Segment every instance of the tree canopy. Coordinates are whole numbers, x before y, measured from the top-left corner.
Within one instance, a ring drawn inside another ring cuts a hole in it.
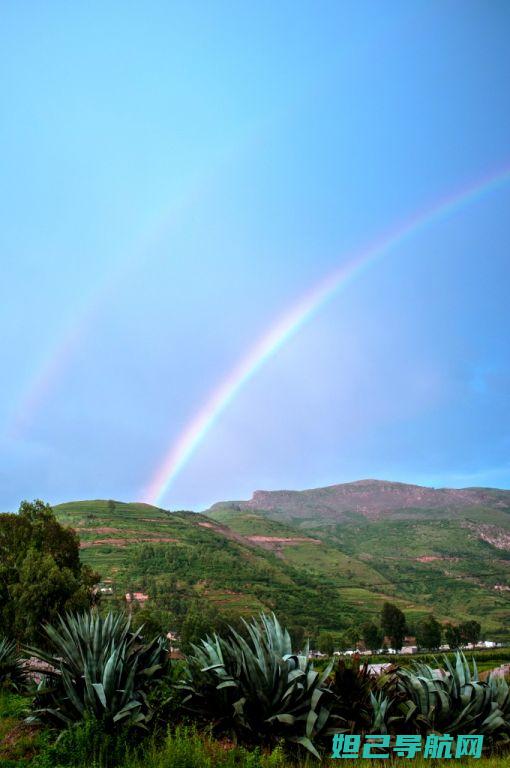
[[[378,649],[381,647],[383,640],[383,634],[380,628],[373,622],[368,621],[363,624],[361,629],[362,633],[362,637],[365,644],[366,648],[373,651]]]
[[[418,623],[416,635],[417,642],[419,646],[428,649],[437,649],[441,643],[441,626],[434,616],[432,615],[424,618]]]
[[[381,627],[383,631],[391,640],[392,647],[397,650],[401,649],[407,629],[405,614],[394,604],[387,602],[383,606],[381,616]]]
[[[93,585],[100,577],[79,561],[79,537],[73,529],[62,526],[56,519],[51,507],[39,500],[32,502],[22,501],[18,514],[0,514],[0,623],[4,633],[20,641],[31,642],[38,637],[42,622],[53,620],[57,614],[67,610],[84,609],[90,606],[94,600]]]

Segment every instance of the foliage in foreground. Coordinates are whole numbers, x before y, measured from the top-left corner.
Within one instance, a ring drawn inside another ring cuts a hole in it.
[[[306,651],[303,656],[293,653],[289,634],[279,623],[275,616],[260,615],[260,620],[246,623],[248,640],[231,628],[226,638],[215,635],[202,640],[188,659],[182,688],[187,694],[183,705],[204,720],[213,723],[217,732],[231,731],[239,738],[249,743],[273,744],[281,738],[304,747],[318,757],[313,741],[338,720],[331,712],[332,698],[326,685],[332,666],[328,666],[321,674],[314,669]]]
[[[17,690],[21,690],[26,682],[26,677],[23,663],[23,659],[17,648],[16,642],[0,636],[0,687],[12,687]]]
[[[57,624],[45,626],[49,651],[31,650],[36,657],[51,666],[37,687],[30,720],[61,729],[58,740],[46,729],[47,741],[28,767],[51,768],[62,765],[108,768],[130,766],[232,765],[251,766],[292,765],[283,761],[283,750],[303,765],[314,756],[328,756],[331,732],[346,731],[362,735],[373,733],[415,733],[484,734],[487,749],[510,744],[510,692],[506,680],[491,675],[484,681],[479,680],[475,663],[472,670],[461,652],[430,665],[415,661],[407,668],[395,666],[381,677],[374,677],[355,660],[328,664],[320,673],[306,655],[294,654],[290,636],[274,616],[263,615],[243,625],[243,634],[234,629],[202,640],[184,662],[170,666],[164,642],[157,638],[148,644],[123,614],[102,617],[94,613],[62,616]],[[210,737],[181,726],[191,715]],[[0,644],[6,659],[16,650],[11,642]],[[170,726],[178,728],[173,734],[162,732]],[[233,747],[232,739],[244,747]]]
[[[411,723],[417,732],[426,733],[432,731],[452,734],[482,734],[492,742],[510,742],[510,691],[506,679],[490,675],[486,681],[479,680],[475,660],[471,669],[462,652],[457,652],[454,665],[446,655],[443,660],[444,668],[434,667],[416,661],[412,669],[398,668],[386,687],[399,703],[399,708],[405,717],[405,723]]]
[[[49,732],[44,730],[33,744],[24,750],[22,745],[5,758],[0,737],[0,765],[4,768],[214,768],[309,768],[318,764],[313,757],[296,759],[287,753],[281,744],[267,752],[259,748],[249,749],[214,739],[209,732],[198,731],[195,727],[178,726],[160,738],[149,737],[137,748],[122,748],[123,731],[115,737],[104,733],[99,724],[89,720],[65,730],[58,740]],[[419,757],[411,760],[397,759],[391,764],[400,768],[432,768],[445,768],[452,765],[453,760],[433,761]],[[507,756],[500,754],[480,759],[462,761],[462,768],[500,768],[507,763]],[[367,759],[348,760],[356,768],[367,768]],[[326,756],[320,765],[335,768],[339,762]],[[379,761],[370,761],[373,765],[382,766]]]
[[[159,683],[166,672],[168,664],[167,648],[160,637],[146,644],[141,637],[141,630],[131,631],[130,622],[123,614],[109,614],[105,618],[93,613],[61,616],[57,627],[45,625],[50,651],[31,649],[32,655],[51,666],[38,685],[35,703],[35,721],[39,720],[62,726],[93,717],[103,724],[106,732],[112,731],[120,725],[146,726],[154,713],[148,699],[149,690]]]

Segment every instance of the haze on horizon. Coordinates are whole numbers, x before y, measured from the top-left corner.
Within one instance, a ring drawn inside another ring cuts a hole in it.
[[[376,7],[372,2],[262,2],[253,7],[222,3],[97,3],[3,4],[0,14],[2,211],[0,305],[2,375],[0,379],[0,510],[16,509],[21,499],[39,497],[53,503],[82,498],[138,499],[169,447],[248,348],[308,289],[360,247],[436,199],[510,162],[510,102],[508,94],[510,7],[504,1],[394,2]],[[221,499],[248,499],[255,489],[313,488],[370,477],[441,487],[510,487],[510,315],[509,288],[510,187],[508,183],[417,235],[352,282],[279,350],[233,400],[170,487],[165,507],[202,509]]]

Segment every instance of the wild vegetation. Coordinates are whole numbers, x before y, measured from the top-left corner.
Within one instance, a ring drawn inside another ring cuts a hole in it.
[[[459,651],[453,664],[445,657],[442,669],[419,662],[407,669],[394,666],[382,676],[370,675],[366,666],[359,667],[358,662],[332,662],[319,673],[306,653],[294,652],[291,637],[274,616],[263,615],[244,625],[244,636],[233,629],[203,638],[184,661],[170,666],[162,638],[142,639],[140,633],[131,631],[129,619],[120,614],[102,618],[95,612],[61,618],[56,625],[45,626],[52,651],[26,649],[48,665],[36,685],[25,679],[15,695],[13,679],[4,678],[1,701],[9,722],[16,713],[15,726],[5,733],[0,757],[7,766],[13,749],[19,753],[10,763],[38,768],[49,766],[124,766],[141,764],[174,766],[189,765],[203,753],[208,765],[218,750],[214,739],[219,739],[227,755],[220,764],[260,766],[303,764],[310,758],[329,757],[333,733],[425,734],[435,731],[458,734],[484,734],[487,751],[498,751],[510,744],[510,688],[504,678],[490,676],[484,681]],[[23,726],[19,719],[26,707],[28,716]],[[20,740],[25,743],[25,753],[19,754]],[[202,736],[192,728],[194,722]]]
[[[139,631],[131,631],[130,621],[122,614],[108,614],[105,618],[93,613],[61,616],[56,626],[49,624],[44,626],[50,650],[28,649],[33,657],[45,664],[45,671],[36,689],[32,722],[43,721],[57,726],[70,725],[89,717],[100,721],[106,732],[110,733],[120,724],[146,726],[154,714],[147,697],[148,692],[164,675],[169,664],[166,645],[163,637],[156,637],[149,644],[142,641]]]
[[[51,507],[39,500],[33,503],[23,502],[17,514],[0,514],[0,626],[4,634],[19,641],[30,641],[39,636],[42,622],[54,619],[60,611],[85,609],[94,602],[92,587],[100,577],[80,561],[79,537],[73,529],[62,525],[58,522]]]
[[[389,662],[382,675],[374,675],[358,656],[337,659],[332,651],[356,640],[379,652],[386,641],[398,649],[412,629],[422,647],[433,651],[446,638],[453,649],[480,636],[481,626],[475,619],[440,621],[429,612],[418,615],[387,594],[377,614],[357,616],[353,605],[344,605],[332,581],[323,585],[317,571],[300,568],[287,557],[285,547],[317,547],[326,558],[340,556],[306,536],[289,544],[290,530],[256,515],[255,534],[246,535],[192,513],[168,513],[141,505],[129,510],[111,500],[78,521],[84,545],[106,535],[123,541],[124,558],[111,568],[106,579],[98,577],[96,545],[81,547],[77,534],[58,521],[50,508],[40,502],[22,504],[19,516],[0,516],[2,634],[0,645],[0,767],[35,768],[82,766],[104,768],[173,767],[191,765],[291,766],[329,760],[333,734],[404,734],[425,736],[432,732],[484,734],[486,754],[497,755],[510,744],[510,693],[506,679],[491,673],[480,676],[476,665],[455,649],[439,659],[432,653],[414,658],[373,655],[369,660]],[[504,649],[477,655],[487,669],[506,656]],[[122,515],[126,512],[125,532],[92,515]],[[171,660],[168,651],[177,631],[184,658]],[[158,520],[158,541],[151,540],[143,526]],[[315,659],[309,653],[309,637],[328,658]],[[284,550],[266,549],[268,528]],[[37,597],[29,605],[20,585]],[[81,564],[80,555],[93,554],[88,565]]]

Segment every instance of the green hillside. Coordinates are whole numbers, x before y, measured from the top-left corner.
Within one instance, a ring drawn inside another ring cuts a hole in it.
[[[177,612],[180,604],[197,599],[228,615],[249,615],[262,609],[275,610],[290,623],[313,633],[323,628],[338,632],[369,618],[375,620],[385,599],[400,605],[411,623],[432,610],[441,621],[460,621],[476,617],[492,638],[508,638],[510,622],[510,592],[498,588],[509,585],[510,552],[506,547],[505,531],[510,534],[510,516],[504,507],[483,508],[472,506],[472,497],[466,509],[452,511],[448,516],[434,505],[429,512],[421,505],[415,520],[411,510],[375,514],[374,485],[370,485],[370,515],[342,510],[336,520],[330,503],[324,516],[308,498],[305,514],[294,514],[288,502],[282,515],[277,508],[255,509],[252,502],[233,502],[214,505],[206,514],[168,511],[144,504],[103,501],[79,501],[54,507],[59,520],[74,527],[80,535],[83,560],[100,572],[103,579],[112,579],[115,600],[129,591],[143,591],[153,604],[171,604]],[[340,494],[345,507],[346,490]],[[271,503],[271,493],[265,492],[265,498]]]
[[[307,536],[323,543],[315,548],[315,558],[310,557],[309,546],[283,547],[282,554],[285,560],[310,571],[321,571],[339,590],[349,603],[356,599],[361,609],[380,605],[383,593],[393,600],[395,596],[415,606],[406,612],[411,616],[420,614],[424,608],[442,619],[465,620],[476,617],[492,637],[507,638],[510,634],[510,492],[490,489],[438,490],[370,480],[309,491],[256,492],[251,500],[217,503],[206,514],[249,536],[251,528],[260,532],[265,518],[270,531],[275,525],[297,536]]]
[[[298,624],[312,631],[322,627],[340,630],[350,625],[355,617],[355,603],[343,601],[338,590],[319,575],[315,575],[279,557],[277,553],[253,542],[226,526],[193,512],[168,512],[148,505],[101,501],[82,501],[55,506],[55,512],[59,520],[75,528],[81,537],[83,560],[101,574],[102,579],[112,579],[115,597],[121,597],[128,591],[141,591],[162,602],[167,598],[174,606],[173,595],[178,594],[188,601],[198,598],[212,604],[220,611],[232,614],[251,615],[263,609],[276,611],[291,624]]]

